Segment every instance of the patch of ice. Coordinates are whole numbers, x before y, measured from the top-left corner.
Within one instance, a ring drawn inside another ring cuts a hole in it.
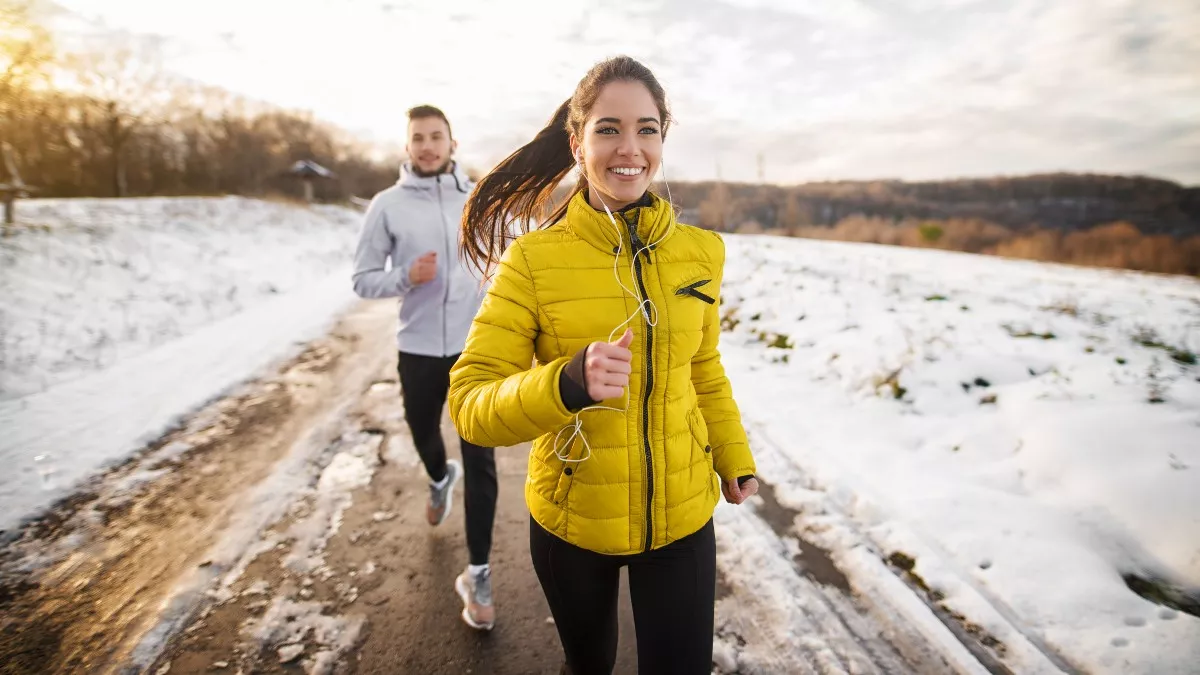
[[[385,459],[388,463],[403,467],[415,467],[421,462],[410,436],[395,434],[389,437],[384,453]]]
[[[323,563],[321,554],[328,539],[340,530],[343,513],[353,503],[352,490],[369,484],[379,463],[379,448],[382,436],[357,430],[339,439],[335,453],[317,481],[311,500],[311,511],[307,516],[294,522],[286,534],[293,540],[290,553],[284,560],[284,565],[296,573],[311,573]]]
[[[194,447],[192,444],[181,441],[172,441],[152,453],[146,460],[146,464],[147,468],[155,468],[163,464],[171,463],[175,462]]]
[[[310,644],[319,649],[311,660],[306,660],[306,671],[326,673],[357,644],[366,618],[360,615],[340,616],[327,614],[327,605],[319,602],[297,602],[279,595],[260,618],[249,620],[243,630],[243,635],[250,639],[261,649],[287,645]]]
[[[305,646],[301,644],[293,644],[280,647],[277,651],[280,664],[286,664],[295,660],[301,656],[305,650]]]

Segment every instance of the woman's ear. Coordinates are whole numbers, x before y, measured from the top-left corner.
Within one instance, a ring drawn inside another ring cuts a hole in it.
[[[572,156],[575,159],[576,163],[582,163],[582,154],[581,147],[575,135],[571,134],[569,138],[569,143]]]

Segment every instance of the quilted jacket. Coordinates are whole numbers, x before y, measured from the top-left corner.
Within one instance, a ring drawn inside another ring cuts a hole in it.
[[[510,446],[532,440],[525,492],[529,512],[542,527],[576,546],[606,554],[631,554],[661,547],[699,530],[711,517],[721,494],[719,480],[756,473],[737,405],[719,357],[719,301],[725,252],[723,240],[716,233],[677,223],[671,205],[652,194],[651,204],[615,215],[617,227],[579,192],[570,201],[565,218],[547,228],[522,235],[505,252],[451,374],[449,409],[459,433],[467,440],[486,447]],[[577,415],[565,407],[559,387],[560,373],[575,354],[594,341],[608,341],[614,329],[631,315],[634,337],[631,381],[624,397],[599,403],[614,410],[588,408],[578,413],[584,439],[571,436]],[[653,302],[652,325],[638,310],[638,300],[621,288],[614,275],[614,256],[621,283]],[[646,242],[654,245],[633,258]]]

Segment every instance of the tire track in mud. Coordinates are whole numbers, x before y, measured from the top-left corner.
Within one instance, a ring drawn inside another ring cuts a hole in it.
[[[242,502],[249,489],[273,473],[277,463],[310,433],[330,403],[361,391],[361,381],[389,351],[393,308],[361,303],[345,315],[328,336],[316,341],[269,376],[240,387],[235,392],[195,413],[182,427],[160,439],[23,527],[6,545],[0,559],[0,673],[118,672],[159,616],[181,582],[208,567],[209,547],[224,534],[237,514],[250,507]]]

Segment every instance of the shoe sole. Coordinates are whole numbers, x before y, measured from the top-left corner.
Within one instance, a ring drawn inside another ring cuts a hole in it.
[[[457,460],[451,460],[447,462],[448,471],[451,471],[449,467],[458,467],[450,473],[453,474],[447,491],[446,506],[441,518],[437,522],[432,525],[435,527],[445,522],[448,518],[452,510],[454,489],[455,485],[461,476],[462,470]]]
[[[477,622],[471,618],[468,609],[470,601],[469,592],[461,575],[455,580],[455,589],[463,602],[464,606],[461,616],[464,622],[473,629],[486,631],[490,631],[494,628],[495,622],[485,623]]]

